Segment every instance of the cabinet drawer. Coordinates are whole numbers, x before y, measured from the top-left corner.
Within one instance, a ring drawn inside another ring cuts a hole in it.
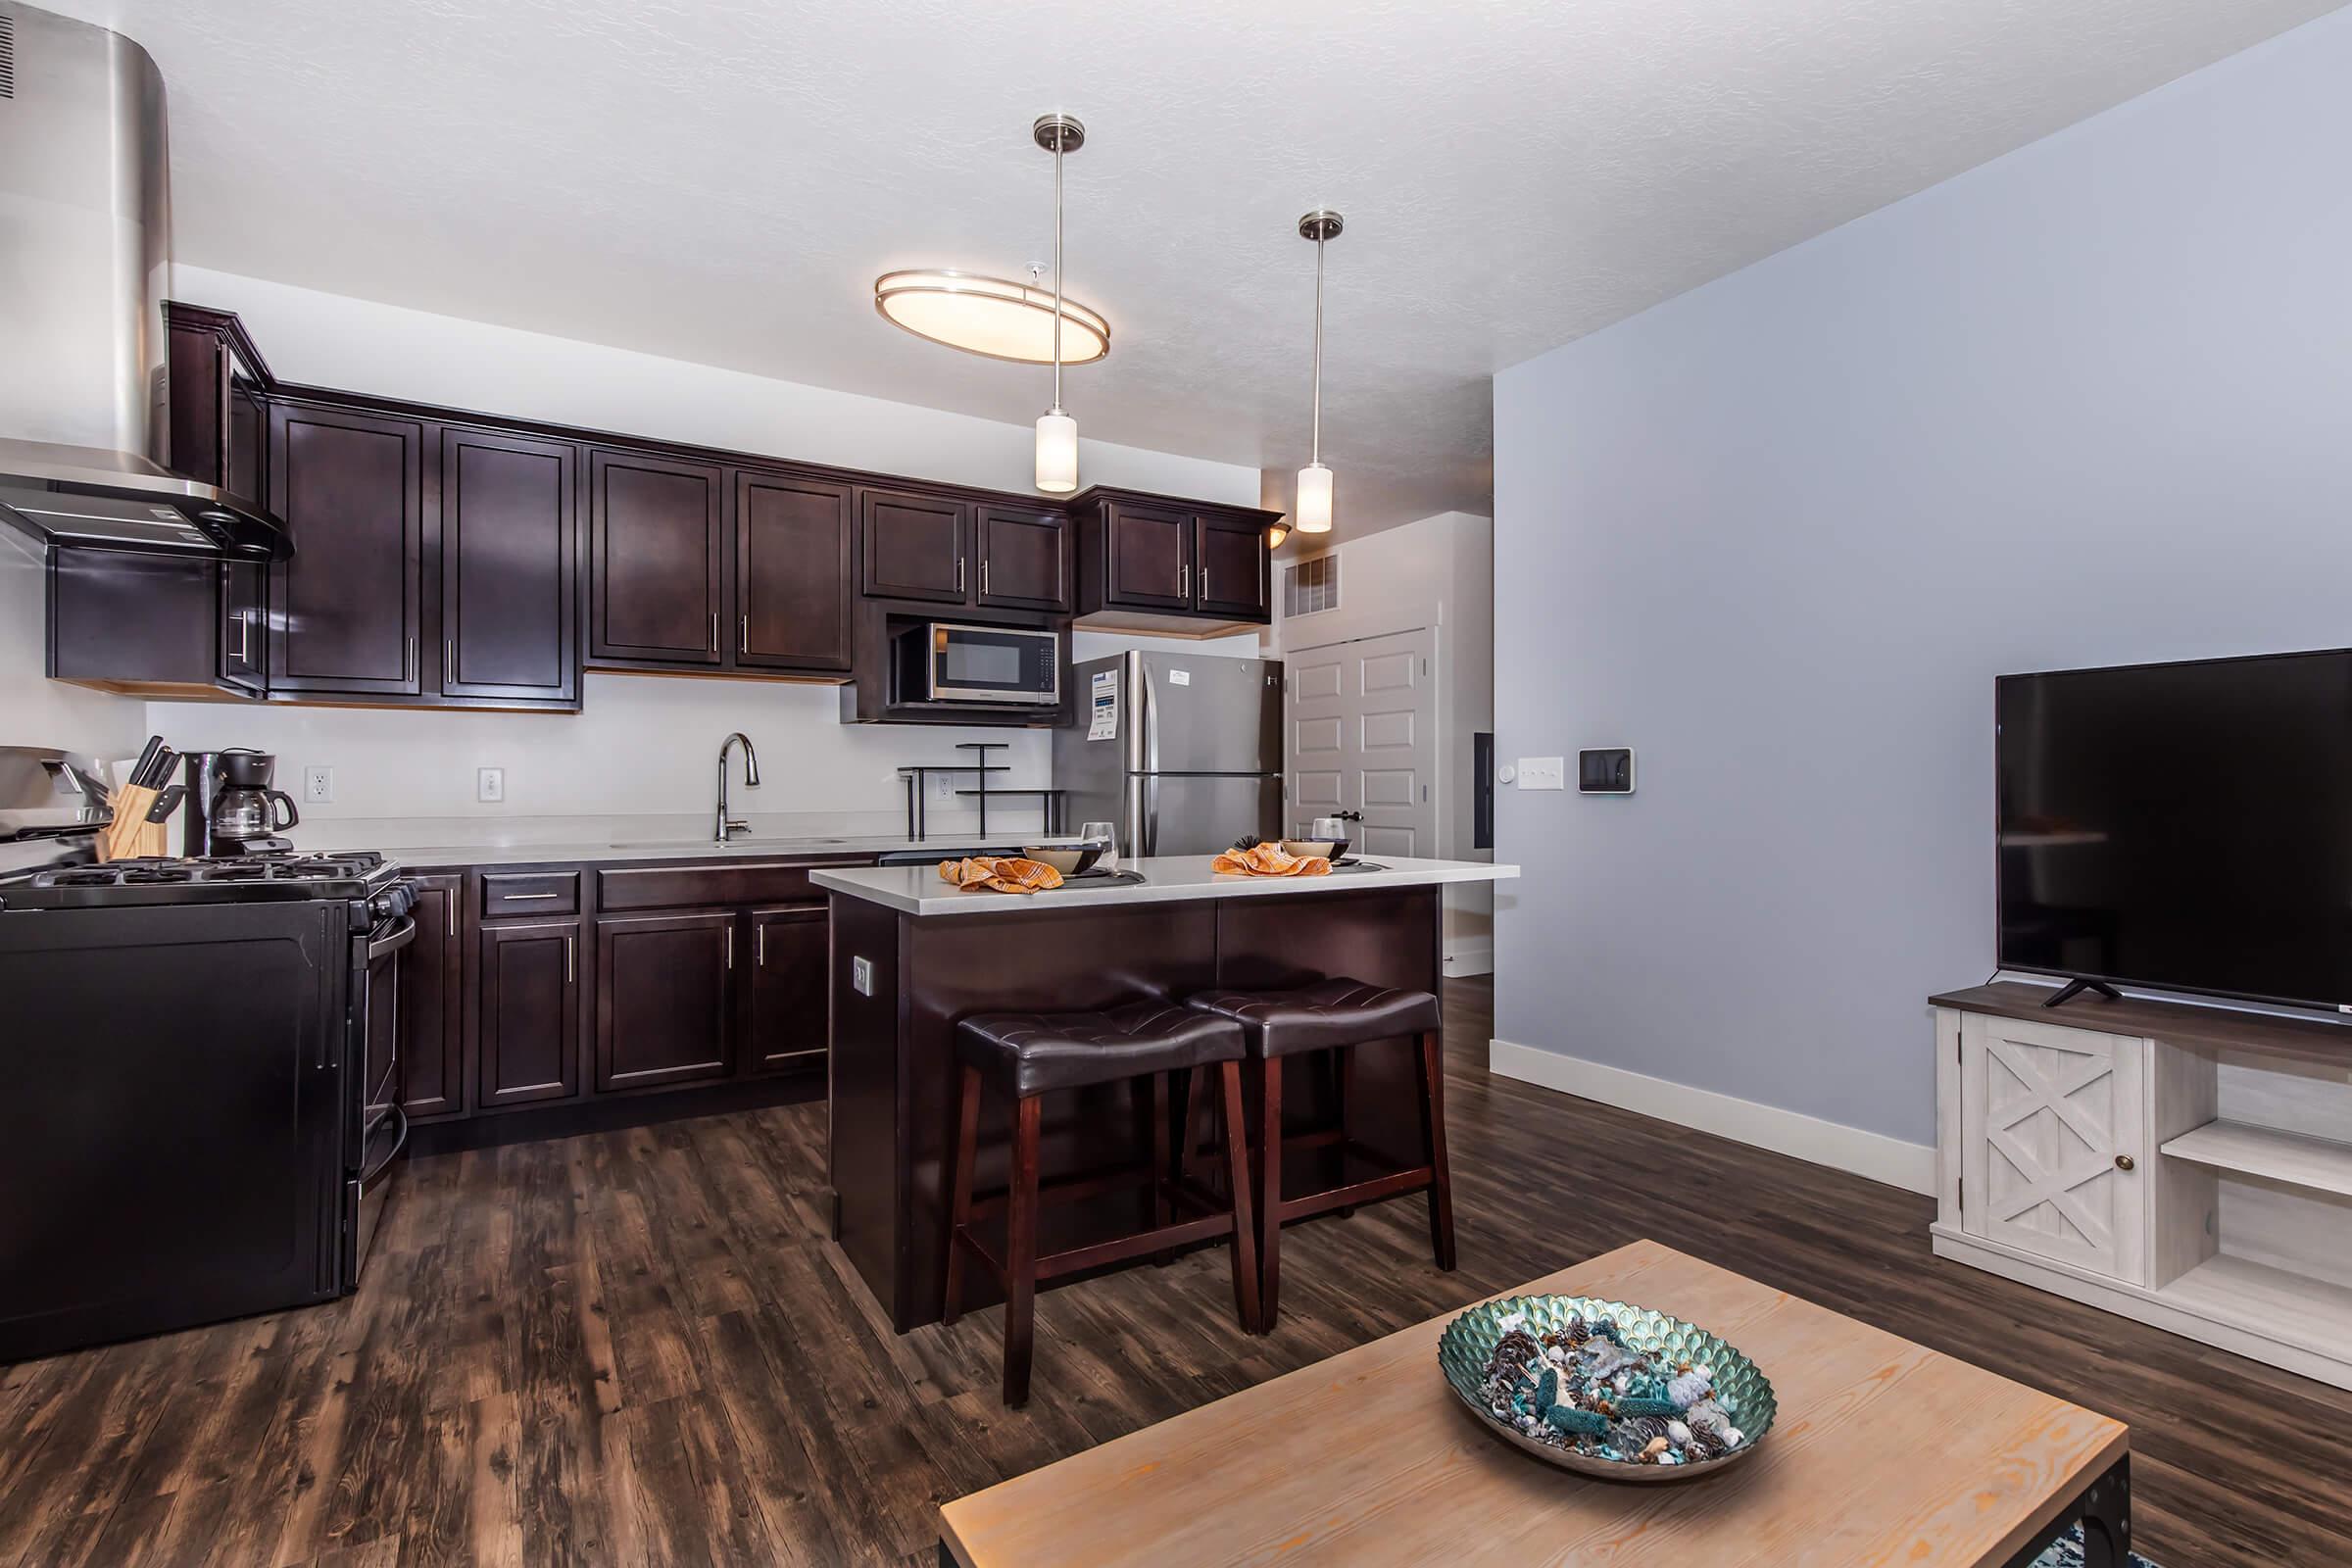
[[[809,881],[808,871],[820,865],[871,864],[871,857],[858,858],[612,869],[599,871],[599,909],[604,912],[730,905],[762,905],[824,900],[828,895]]]
[[[544,916],[577,913],[579,894],[579,872],[554,873],[511,873],[485,874],[482,879],[482,914],[486,919],[507,916]]]

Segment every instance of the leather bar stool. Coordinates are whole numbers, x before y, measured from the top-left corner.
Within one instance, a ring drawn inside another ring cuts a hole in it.
[[[1219,1078],[1229,1128],[1242,1128],[1240,1064],[1245,1033],[1232,1020],[1156,1000],[1097,1012],[983,1014],[960,1020],[955,1037],[961,1074],[942,1321],[952,1326],[960,1314],[963,1260],[968,1252],[1000,1279],[1006,1297],[1002,1395],[1007,1407],[1025,1403],[1031,1373],[1035,1290],[1044,1280],[1220,1236],[1229,1236],[1238,1319],[1247,1333],[1256,1330],[1258,1279],[1252,1217],[1242,1141],[1230,1134],[1223,1143],[1233,1197],[1210,1204],[1170,1172],[1166,1143],[1166,1075],[1179,1071]],[[1153,1135],[1150,1162],[1120,1173],[1083,1175],[1049,1185],[1040,1181],[1041,1096],[1146,1077],[1152,1080]],[[1130,1183],[1149,1186],[1152,1225],[1136,1233],[1040,1257],[1036,1251],[1039,1208],[1045,1200],[1093,1195]],[[1014,1102],[1010,1182],[1004,1194],[976,1200],[972,1189],[981,1098],[984,1082]],[[974,1233],[973,1220],[1003,1209],[1007,1239],[1003,1258],[991,1253]],[[1171,1222],[1172,1203],[1180,1198],[1211,1210],[1194,1218]]]
[[[1451,1271],[1456,1259],[1444,1118],[1441,1023],[1438,1000],[1428,992],[1378,987],[1347,978],[1331,978],[1294,989],[1271,991],[1217,991],[1193,996],[1187,1004],[1199,1013],[1238,1023],[1258,1080],[1259,1135],[1251,1149],[1260,1271],[1259,1317],[1261,1331],[1271,1331],[1278,1315],[1280,1230],[1286,1222],[1426,1190],[1433,1250],[1438,1268]],[[1306,1053],[1341,1053],[1342,1116],[1347,1117],[1354,1047],[1408,1036],[1416,1040],[1417,1088],[1425,1162],[1317,1192],[1290,1195],[1282,1192],[1284,1150],[1337,1143],[1345,1158],[1369,1153],[1348,1137],[1346,1121],[1334,1132],[1284,1137],[1281,1113],[1284,1059]],[[1190,1152],[1191,1119],[1188,1109],[1184,1139]]]

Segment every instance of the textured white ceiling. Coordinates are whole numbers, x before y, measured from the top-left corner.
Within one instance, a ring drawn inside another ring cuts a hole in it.
[[[1111,359],[1070,373],[1067,403],[1089,436],[1285,470],[1305,461],[1312,256],[1294,221],[1316,204],[1342,209],[1349,226],[1329,251],[1325,457],[1337,470],[1343,534],[1454,507],[1487,510],[1491,373],[1869,211],[2328,10],[2339,0],[1526,0],[1482,4],[1358,0],[1204,0],[1185,5],[987,0],[49,0],[143,42],[171,88],[177,254],[200,266],[1004,419],[1030,420],[1048,402],[1048,372],[966,358],[902,334],[870,310],[870,280],[892,267],[947,265],[1011,275],[1051,253],[1051,161],[1027,140],[1032,118],[1056,107],[1081,117],[1091,140],[1068,164],[1068,289],[1114,321]]]

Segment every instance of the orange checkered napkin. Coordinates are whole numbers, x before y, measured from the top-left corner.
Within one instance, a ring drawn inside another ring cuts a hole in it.
[[[1327,875],[1332,870],[1328,858],[1292,856],[1275,843],[1262,842],[1246,851],[1228,851],[1216,857],[1211,869],[1220,874],[1286,877]]]
[[[941,878],[967,892],[984,888],[1006,894],[1028,894],[1061,887],[1063,879],[1059,871],[1041,861],[1018,857],[972,857],[957,860],[943,861],[939,867]]]

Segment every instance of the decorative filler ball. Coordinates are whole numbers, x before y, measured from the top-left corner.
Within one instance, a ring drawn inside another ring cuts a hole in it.
[[[1517,1443],[1570,1468],[1626,1479],[1668,1480],[1707,1471],[1745,1454],[1776,1414],[1771,1385],[1747,1358],[1712,1335],[1664,1314],[1592,1298],[1517,1298],[1474,1307],[1448,1326],[1440,1348],[1441,1366],[1458,1395]]]

